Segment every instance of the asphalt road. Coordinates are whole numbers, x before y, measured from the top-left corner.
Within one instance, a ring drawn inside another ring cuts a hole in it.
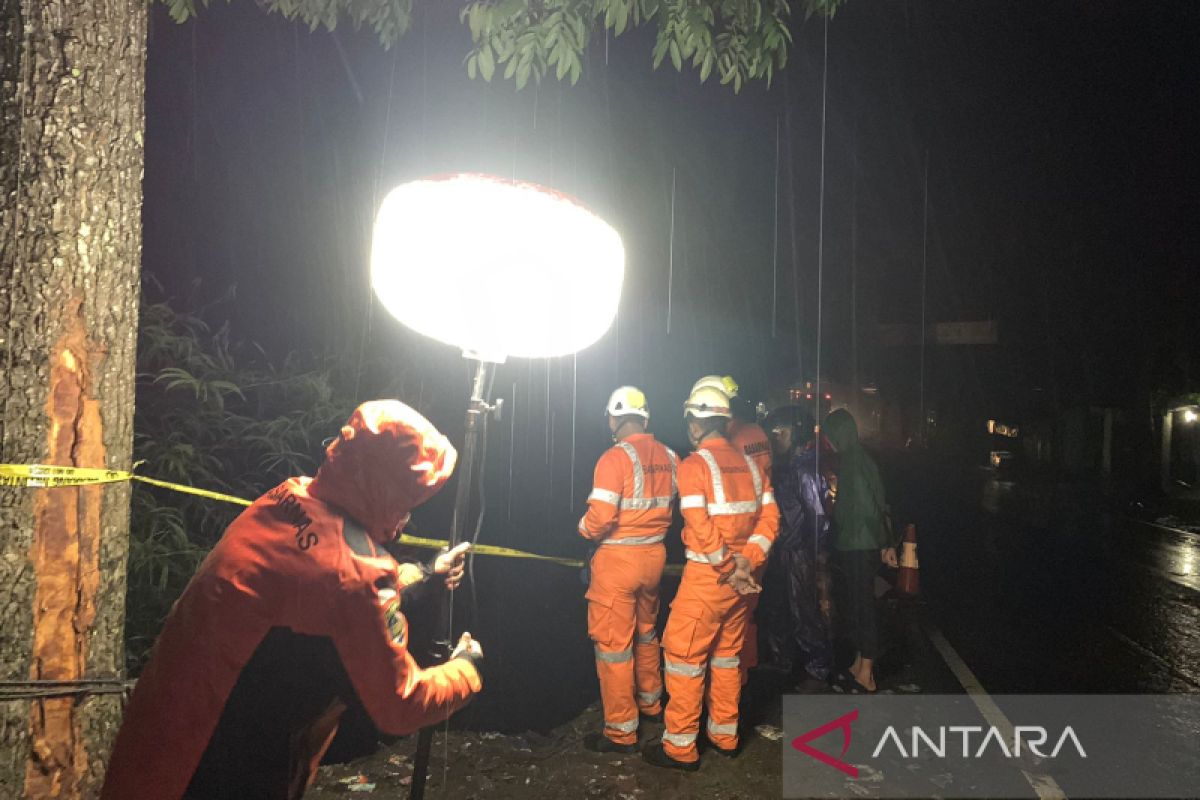
[[[919,522],[922,575],[929,622],[937,626],[990,693],[1192,693],[1200,691],[1200,536],[1104,511],[1099,499],[1068,486],[1024,486],[1019,479],[1002,481],[987,470],[894,469],[894,492],[902,501],[906,517]]]

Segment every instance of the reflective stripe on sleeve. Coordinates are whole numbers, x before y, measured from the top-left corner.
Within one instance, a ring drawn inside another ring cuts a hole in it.
[[[772,492],[768,491],[763,493],[762,498],[762,505],[767,505],[774,504],[775,500]]]
[[[662,542],[665,538],[665,534],[657,534],[655,535],[627,537],[616,539],[609,538],[602,541],[601,545],[637,545],[652,544]]]
[[[692,678],[703,677],[705,670],[705,665],[694,665],[681,662],[675,662],[664,657],[664,671],[667,673]]]
[[[707,725],[707,732],[712,735],[721,735],[732,736],[736,735],[738,731],[738,727],[737,723],[715,724],[710,718]]]
[[[623,663],[631,660],[633,656],[632,649],[613,652],[602,651],[598,646],[594,647],[596,660],[608,663]]]
[[[711,658],[709,663],[714,668],[720,668],[731,669],[738,668],[740,664],[740,656],[715,657]]]
[[[598,500],[615,506],[620,504],[621,499],[620,494],[614,491],[604,489],[598,487],[593,488],[588,500]]]
[[[680,498],[680,509],[702,508],[706,505],[704,495],[687,495]]]
[[[708,554],[702,554],[689,549],[685,550],[685,557],[689,560],[700,563],[704,563],[716,566],[722,563],[725,559],[728,552],[726,547],[723,544],[718,550]]]
[[[665,732],[662,737],[663,741],[677,747],[688,747],[694,744],[697,736],[697,733],[677,733]]]
[[[605,727],[624,733],[631,733],[637,730],[638,726],[638,721],[636,718],[626,722],[617,722],[605,720]]]
[[[758,546],[762,551],[765,557],[769,552],[773,543],[766,536],[759,534],[754,534],[749,537],[747,541],[748,544],[752,543]]]

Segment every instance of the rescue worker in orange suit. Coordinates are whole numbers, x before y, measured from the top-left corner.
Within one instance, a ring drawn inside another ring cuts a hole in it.
[[[689,440],[696,449],[679,465],[678,476],[686,564],[664,633],[664,671],[669,701],[664,715],[665,729],[661,742],[642,752],[647,763],[691,771],[699,768],[698,736],[702,711],[707,707],[706,736],[715,752],[732,757],[738,750],[738,711],[741,689],[739,666],[748,615],[747,596],[761,590],[753,575],[765,565],[778,528],[779,513],[765,480],[754,460],[733,446],[723,435],[731,413],[727,395],[716,389],[703,386],[692,393],[684,407]]]
[[[702,387],[711,387],[723,392],[730,398],[731,415],[726,430],[726,436],[732,445],[754,460],[765,482],[766,490],[770,492],[770,477],[772,473],[772,446],[769,438],[762,427],[749,419],[751,414],[747,404],[738,402],[739,386],[732,376],[709,375],[699,379],[692,387],[693,392]],[[743,686],[747,685],[749,670],[758,666],[759,636],[755,616],[760,597],[756,594],[748,596],[749,614],[740,665],[740,678]],[[765,572],[765,567],[754,573],[755,581],[761,583]]]
[[[662,680],[660,650],[656,629],[659,606],[659,585],[665,561],[665,536],[672,519],[672,503],[676,493],[677,455],[647,432],[649,413],[644,393],[632,386],[622,386],[612,393],[605,409],[608,425],[616,444],[603,454],[597,464],[588,510],[578,525],[580,534],[598,546],[591,560],[589,589],[587,593],[589,637],[593,640],[604,713],[604,730],[586,737],[584,745],[594,752],[636,753],[639,716],[658,719],[662,712]]]
[[[465,545],[439,555],[430,566],[396,563],[380,546],[396,538],[413,509],[438,491],[450,476],[457,458],[453,446],[423,416],[397,400],[367,402],[357,409],[329,448],[315,478],[293,477],[257,499],[227,529],[174,606],[130,700],[114,748],[101,797],[105,800],[166,800],[210,798],[299,798],[306,789],[347,705],[359,701],[379,730],[399,736],[446,719],[481,690],[482,649],[465,633],[447,662],[427,669],[418,666],[407,649],[407,623],[403,612],[417,588],[435,574],[452,589],[461,579]]]

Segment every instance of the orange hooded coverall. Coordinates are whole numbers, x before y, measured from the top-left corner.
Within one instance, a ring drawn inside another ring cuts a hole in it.
[[[676,492],[677,455],[647,432],[626,437],[600,456],[587,512],[578,525],[580,534],[600,545],[591,561],[591,578],[587,595],[589,636],[593,640],[605,720],[604,735],[617,744],[637,744],[638,712],[651,715],[661,712],[662,679],[656,625],[659,606],[659,585],[665,561],[664,537],[672,519],[671,505]]]
[[[457,455],[448,441],[421,415],[398,401],[375,401],[360,405],[331,446],[316,478],[291,478],[257,499],[227,529],[174,606],[129,702],[113,751],[101,797],[105,800],[177,800],[181,798],[298,798],[304,793],[348,703],[359,701],[380,730],[402,735],[447,718],[482,688],[474,661],[461,657],[423,670],[407,650],[407,622],[400,606],[429,572],[413,564],[400,565],[376,544],[392,540],[412,509],[436,492],[451,475]]]
[[[741,681],[738,670],[748,614],[748,600],[722,580],[734,570],[733,554],[745,555],[753,572],[762,569],[778,530],[779,512],[766,481],[754,461],[722,437],[705,440],[678,468],[680,506],[685,523],[682,535],[687,561],[678,593],[674,599],[664,635],[665,678],[670,701],[665,712],[664,752],[678,761],[695,762],[699,758],[696,744],[702,707],[708,706],[707,737],[722,750],[736,750]]]
[[[731,444],[753,459],[763,478],[765,490],[770,491],[770,477],[772,470],[772,450],[769,438],[760,425],[732,418],[727,428],[727,436]],[[740,663],[741,682],[744,687],[748,680],[748,671],[758,665],[758,632],[754,617],[759,600],[759,594],[747,595],[748,609],[747,623]],[[765,568],[754,571],[756,580],[761,581]]]

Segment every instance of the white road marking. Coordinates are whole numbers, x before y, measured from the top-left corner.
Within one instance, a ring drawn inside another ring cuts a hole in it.
[[[1005,740],[1012,741],[1014,737],[1013,725],[985,689],[971,670],[938,629],[931,627],[926,631],[931,641],[986,721],[1000,731]],[[1021,772],[1037,796],[1042,800],[1066,800],[1066,795],[1053,777],[1020,769]]]

